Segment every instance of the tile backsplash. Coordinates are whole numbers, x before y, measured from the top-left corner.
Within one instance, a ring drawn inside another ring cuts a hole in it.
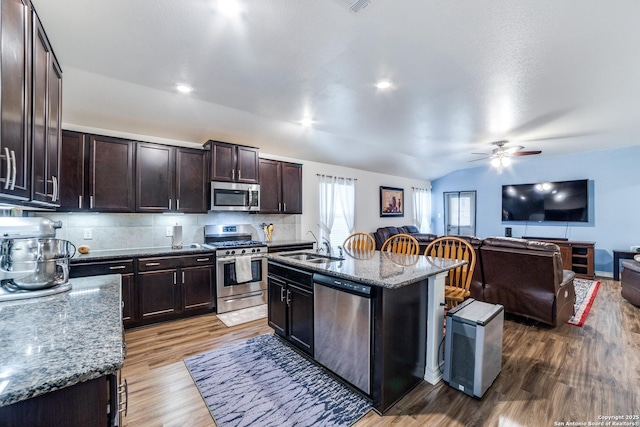
[[[167,226],[182,225],[183,243],[186,246],[193,243],[204,243],[204,224],[250,224],[255,228],[252,238],[258,240],[266,240],[260,224],[271,222],[274,226],[273,241],[299,239],[301,234],[300,215],[268,215],[241,213],[219,213],[197,214],[124,214],[90,213],[69,213],[31,212],[31,216],[39,216],[62,221],[62,228],[57,231],[56,237],[70,241],[75,245],[89,245],[92,250],[129,249],[171,246],[171,237],[166,236]],[[85,232],[90,232],[91,238],[85,239]]]

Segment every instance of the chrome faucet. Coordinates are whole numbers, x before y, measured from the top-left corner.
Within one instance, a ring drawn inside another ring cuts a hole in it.
[[[327,255],[331,255],[331,245],[329,240],[325,238],[323,238],[323,244],[325,247],[325,248]]]
[[[315,235],[310,229],[307,233],[307,234],[311,233],[314,238],[316,247],[316,252],[319,252],[320,250],[320,249],[317,237]]]

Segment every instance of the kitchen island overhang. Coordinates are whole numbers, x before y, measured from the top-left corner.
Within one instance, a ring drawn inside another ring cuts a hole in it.
[[[371,383],[370,394],[363,393],[373,400],[375,410],[383,413],[423,380],[435,385],[442,379],[441,366],[438,349],[443,338],[444,310],[444,286],[449,270],[464,265],[467,261],[434,258],[417,255],[410,256],[376,251],[368,253],[367,257],[356,257],[346,254],[342,260],[332,259],[328,262],[317,262],[300,260],[294,254],[315,254],[311,251],[273,254],[268,255],[271,265],[285,266],[372,286],[374,290],[372,298]]]

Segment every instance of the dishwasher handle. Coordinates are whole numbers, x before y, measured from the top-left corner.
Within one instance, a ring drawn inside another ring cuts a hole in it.
[[[371,286],[335,277],[319,274],[314,274],[313,279],[314,283],[336,289],[346,292],[369,298],[373,297],[373,287]]]

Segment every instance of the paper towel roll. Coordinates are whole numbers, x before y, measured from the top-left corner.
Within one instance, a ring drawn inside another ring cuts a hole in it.
[[[182,238],[182,226],[178,225],[174,225],[176,226],[173,226],[172,235],[172,248],[175,249],[180,249],[183,247]]]

